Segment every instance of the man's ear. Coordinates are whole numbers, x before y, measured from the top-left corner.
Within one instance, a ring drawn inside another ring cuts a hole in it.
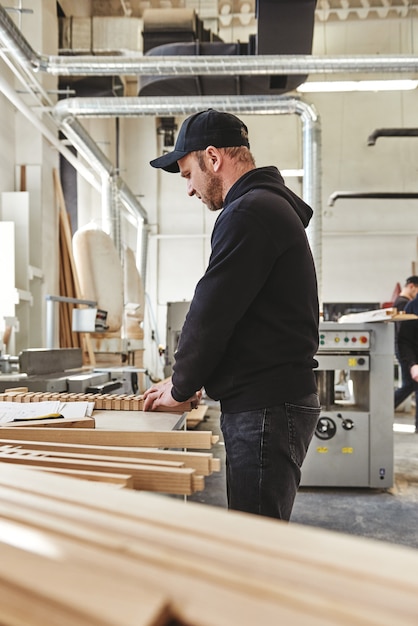
[[[210,165],[212,166],[212,171],[217,172],[218,171],[223,159],[222,158],[222,154],[216,147],[212,146],[208,146],[205,151],[207,157]]]

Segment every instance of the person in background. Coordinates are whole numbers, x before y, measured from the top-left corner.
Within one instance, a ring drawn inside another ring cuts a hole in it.
[[[398,337],[398,352],[402,370],[409,379],[411,390],[415,392],[415,433],[418,433],[418,319],[416,320],[409,320],[401,322]],[[418,294],[414,300],[410,301],[405,308],[405,313],[412,313],[418,316]]]
[[[395,354],[400,366],[401,374],[401,386],[395,390],[394,399],[394,403],[395,409],[403,402],[414,392],[415,386],[413,379],[411,378],[410,369],[406,364],[402,362],[399,352],[398,341],[399,332],[404,323],[405,322],[395,322]],[[407,305],[414,300],[418,293],[418,276],[411,276],[406,279],[405,284],[399,295],[395,300],[393,305],[398,311],[404,311]]]
[[[179,172],[185,180],[188,195],[198,197],[211,211],[221,211],[213,228],[210,259],[205,273],[198,283],[181,332],[171,379],[144,392],[144,410],[156,410],[159,406],[174,408],[188,399],[195,403],[203,387],[209,397],[220,402],[222,431],[225,443],[228,508],[289,521],[301,474],[301,466],[317,424],[320,412],[315,376],[319,313],[315,267],[305,230],[312,216],[312,209],[286,186],[277,168],[273,166],[256,168],[249,144],[247,126],[235,115],[210,109],[188,117],[182,125],[173,151],[151,161],[152,166],[172,173]]]

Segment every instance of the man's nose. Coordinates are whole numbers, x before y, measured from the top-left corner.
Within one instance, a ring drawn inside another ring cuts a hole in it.
[[[195,190],[190,180],[187,180],[187,193],[189,196],[193,196],[195,194]]]

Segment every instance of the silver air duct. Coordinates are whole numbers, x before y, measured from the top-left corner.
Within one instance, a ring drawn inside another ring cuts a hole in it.
[[[418,71],[418,56],[414,55],[336,56],[284,55],[231,56],[227,57],[215,56],[143,56],[130,54],[129,56],[53,56],[44,59],[37,69],[43,70],[51,74],[60,76],[135,75],[171,76],[176,75],[263,75],[331,74],[347,72],[353,73],[405,73]]]
[[[234,56],[225,57],[213,56],[144,56],[137,54],[114,56],[67,56],[41,55],[36,52],[25,39],[4,8],[0,4],[0,40],[15,56],[22,64],[27,63],[34,71],[44,71],[53,75],[103,76],[108,75],[157,75],[240,74],[253,75],[266,74],[270,75],[285,74],[333,74],[341,72],[356,72],[377,73],[381,72],[404,73],[418,71],[418,55],[401,55],[345,56],[277,55]]]
[[[84,128],[74,118],[91,117],[116,117],[157,116],[166,117],[191,114],[206,108],[214,108],[238,114],[256,114],[260,115],[285,114],[298,114],[301,120],[303,129],[303,199],[314,208],[314,215],[307,232],[317,269],[319,288],[322,284],[322,228],[320,150],[320,127],[319,118],[313,107],[295,98],[289,97],[261,96],[213,96],[197,97],[192,96],[177,98],[149,97],[135,98],[131,97],[109,98],[73,98],[59,101],[53,109],[53,115],[70,133],[72,141],[77,144],[81,138],[81,151],[86,140]],[[98,150],[96,145],[92,153],[97,160]],[[103,155],[106,160],[104,167],[108,167],[107,158]],[[76,135],[72,135],[75,129]]]

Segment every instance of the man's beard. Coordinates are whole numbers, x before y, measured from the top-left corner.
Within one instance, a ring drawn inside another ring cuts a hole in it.
[[[204,200],[206,205],[210,211],[217,211],[223,208],[222,186],[221,182],[219,178],[212,174],[208,174],[208,179],[207,184],[205,189]]]

